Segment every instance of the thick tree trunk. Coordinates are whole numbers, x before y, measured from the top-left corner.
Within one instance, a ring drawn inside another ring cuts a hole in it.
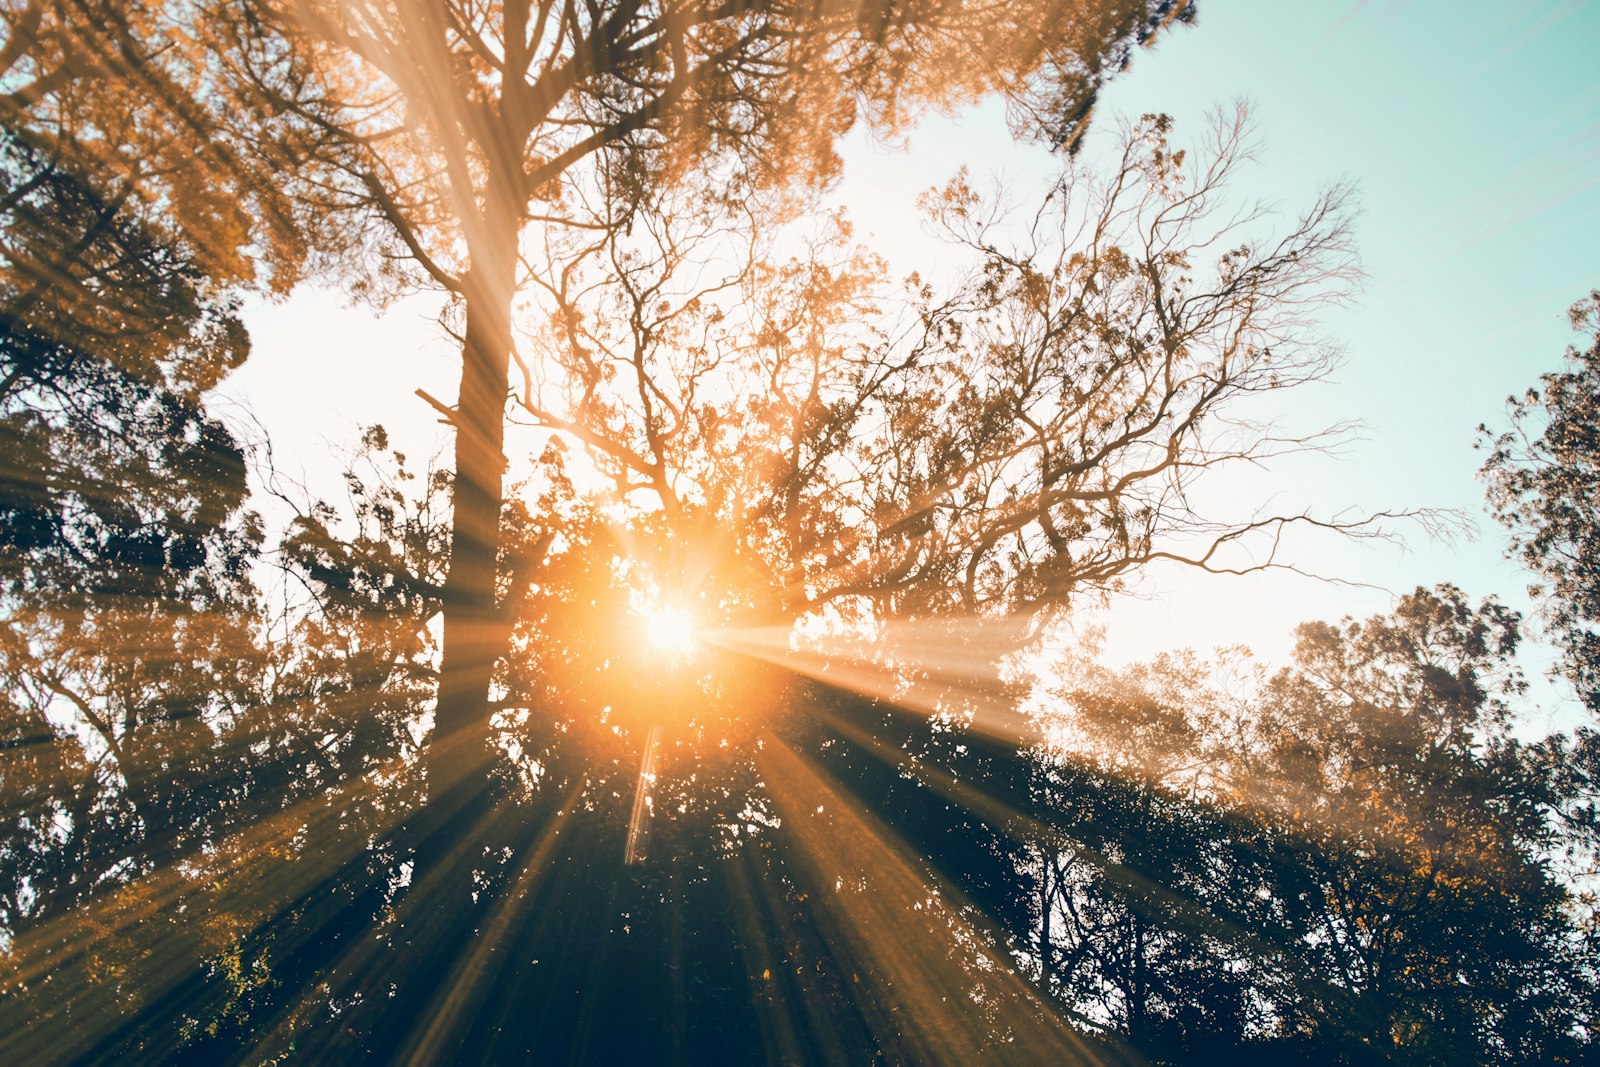
[[[451,819],[483,791],[489,754],[486,747],[489,691],[494,664],[502,652],[509,631],[496,606],[497,563],[505,461],[502,446],[511,339],[510,321],[516,258],[516,226],[508,221],[494,238],[477,242],[463,290],[466,326],[455,430],[455,472],[450,563],[443,594],[442,649],[434,731],[427,750],[429,804],[453,810],[435,812],[435,819]]]
[[[460,774],[481,763],[492,671],[507,632],[496,608],[496,575],[505,460],[501,449],[510,346],[510,308],[514,262],[508,254],[476,257],[466,289],[466,329],[456,431],[451,553],[443,605],[443,641],[435,731],[430,747],[430,766],[448,779],[435,784],[453,788]]]
[[[455,472],[450,563],[443,594],[443,640],[434,731],[425,749],[426,803],[407,827],[402,848],[414,857],[412,884],[400,906],[402,951],[389,963],[409,972],[398,997],[385,1004],[385,1016],[398,1021],[386,1036],[388,1053],[397,1056],[423,1033],[412,1024],[435,1018],[450,990],[437,988],[431,976],[448,973],[459,953],[467,951],[479,916],[472,904],[472,872],[481,860],[483,835],[494,827],[494,794],[488,738],[488,696],[494,668],[509,631],[496,606],[496,577],[504,472],[503,421],[511,340],[510,313],[515,264],[515,227],[508,223],[506,239],[476,253],[463,288],[466,328],[455,430]]]

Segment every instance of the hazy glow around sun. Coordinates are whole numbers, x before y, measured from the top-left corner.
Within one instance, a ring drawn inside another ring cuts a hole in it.
[[[676,608],[659,607],[644,612],[646,635],[650,644],[659,650],[683,654],[689,652],[693,644],[693,619],[688,611]]]

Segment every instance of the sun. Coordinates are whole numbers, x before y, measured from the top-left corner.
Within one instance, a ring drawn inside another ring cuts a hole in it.
[[[694,644],[694,619],[686,609],[667,607],[656,607],[642,612],[644,620],[646,637],[651,646],[661,651],[682,655],[690,652]]]

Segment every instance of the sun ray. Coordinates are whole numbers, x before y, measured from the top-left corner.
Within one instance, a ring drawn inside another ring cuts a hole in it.
[[[404,1056],[408,1063],[425,1064],[441,1062],[446,1056],[449,1044],[468,1009],[487,994],[485,987],[491,976],[490,958],[504,945],[513,924],[530,905],[540,882],[547,876],[558,840],[587,783],[581,779],[569,790],[553,817],[547,820],[529,854],[523,860],[515,883],[501,897],[473,940],[469,951],[459,955],[449,976],[438,987],[440,991],[434,1003],[422,1018],[423,1029]]]
[[[647,856],[654,801],[652,791],[656,776],[656,757],[661,734],[660,725],[652,725],[642,754],[628,826],[624,858],[625,865],[633,865],[643,862]]]
[[[396,757],[334,788],[303,798],[284,810],[264,813],[220,843],[200,869],[170,862],[97,901],[94,909],[76,909],[23,934],[10,947],[6,986],[27,987],[87,954],[108,952],[120,938],[131,937],[167,911],[185,906],[186,898],[204,888],[222,893],[218,905],[239,916],[260,916],[260,926],[278,917],[281,902],[303,901],[332,874],[362,860],[370,846],[370,835],[396,831],[411,814],[403,804],[377,808],[381,821],[358,834],[342,830],[343,813],[364,798],[384,795],[391,787],[391,779],[410,767],[404,757]],[[128,1022],[115,1011],[99,1022],[87,1002],[77,1008],[70,997],[43,1027],[0,1035],[0,1055],[31,1061],[53,1056],[63,1049],[86,1050]],[[141,972],[141,996],[148,1001],[160,1000],[190,977],[187,960],[193,939],[191,931],[150,947],[150,965]],[[459,737],[443,743],[461,746],[473,759],[452,762],[462,780],[481,778],[487,770],[491,754]],[[455,796],[432,815],[447,818],[454,807],[467,801],[467,791],[446,789],[440,795]],[[276,864],[270,881],[252,876],[259,864],[296,856],[296,862]],[[307,856],[302,842],[317,841],[320,851]]]
[[[958,711],[970,715],[971,728],[996,740],[1022,745],[1037,740],[1037,730],[1027,715],[1018,710],[1013,689],[1002,676],[1000,662],[1023,646],[1030,626],[1026,619],[938,619],[930,622],[888,621],[880,624],[877,639],[835,637],[797,643],[792,626],[708,630],[700,638],[709,645],[784,668],[798,675],[928,715]]]
[[[758,765],[784,825],[784,841],[810,885],[826,898],[825,913],[837,927],[828,943],[849,949],[857,958],[861,1004],[881,1038],[904,1041],[907,1058],[923,1064],[969,1064],[990,1057],[998,1031],[1016,1062],[1075,1064],[1105,1063],[991,947],[992,940],[970,923],[975,910],[956,887],[934,882],[921,871],[901,838],[851,801],[830,778],[775,735],[768,734],[756,755]]]

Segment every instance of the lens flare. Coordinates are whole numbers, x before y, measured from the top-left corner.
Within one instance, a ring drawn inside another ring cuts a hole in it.
[[[650,645],[660,651],[682,655],[690,652],[694,644],[694,620],[688,611],[679,608],[657,607],[643,613],[646,637]]]

